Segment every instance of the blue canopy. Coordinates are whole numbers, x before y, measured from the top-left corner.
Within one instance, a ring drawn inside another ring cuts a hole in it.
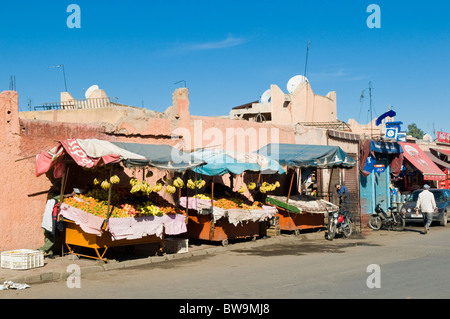
[[[402,147],[399,143],[395,142],[389,142],[371,141],[370,144],[370,151],[375,152],[389,154],[398,154],[403,153],[403,151]]]
[[[220,150],[204,150],[191,153],[191,154],[198,162],[205,162],[207,164],[193,168],[193,171],[199,174],[210,176],[219,176],[228,173],[239,175],[245,171],[261,172],[263,174],[272,174],[276,173],[281,174],[285,173],[284,169],[275,161],[267,157],[252,153],[236,152]]]
[[[142,155],[146,159],[138,159],[128,158],[123,160],[124,165],[129,167],[138,166],[153,166],[162,169],[167,169],[177,171],[181,171],[193,168],[204,163],[200,161],[196,161],[190,154],[182,151],[169,145],[145,144],[118,142],[110,142],[113,144],[130,152]]]
[[[265,146],[257,151],[258,154],[267,156],[274,160],[279,162],[280,165],[291,167],[305,167],[332,168],[336,167],[349,168],[356,166],[356,161],[337,146],[316,145],[284,144],[273,143]]]

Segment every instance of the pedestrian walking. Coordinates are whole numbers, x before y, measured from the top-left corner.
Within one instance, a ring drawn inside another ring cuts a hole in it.
[[[432,220],[432,216],[433,212],[437,212],[437,208],[435,200],[433,193],[429,191],[430,187],[428,184],[425,184],[423,188],[425,189],[419,194],[415,209],[416,211],[416,215],[418,215],[420,210],[424,217],[424,234],[429,233],[429,228],[431,224]]]

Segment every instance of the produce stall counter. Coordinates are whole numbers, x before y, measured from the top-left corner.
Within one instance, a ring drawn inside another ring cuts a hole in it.
[[[186,224],[185,220],[186,216],[181,214],[174,214],[158,216],[127,217],[119,218],[109,218],[108,222],[103,218],[86,212],[82,210],[63,203],[62,202],[60,214],[64,221],[65,227],[65,241],[70,253],[94,259],[105,260],[104,256],[108,248],[113,247],[126,246],[142,244],[158,243],[161,253],[164,248],[164,239],[165,235],[177,235],[186,232]],[[94,256],[80,254],[76,253],[73,246],[78,246],[92,249],[96,252]]]
[[[280,230],[293,231],[298,235],[302,230],[311,229],[317,229],[325,227],[325,217],[327,217],[329,212],[338,211],[339,207],[329,202],[312,196],[300,195],[291,196],[287,202],[287,197],[281,196],[275,196],[271,195],[266,197],[266,203],[278,209],[277,217],[279,217]]]
[[[197,198],[187,197],[182,197],[179,202],[180,206],[189,208],[188,221],[188,225],[186,235],[188,238],[192,238],[211,241],[217,241],[222,242],[222,245],[227,245],[229,239],[250,238],[257,238],[265,229],[265,222],[274,217],[277,213],[277,208],[265,205],[257,209],[251,209],[233,208],[225,209],[211,205],[211,201]]]

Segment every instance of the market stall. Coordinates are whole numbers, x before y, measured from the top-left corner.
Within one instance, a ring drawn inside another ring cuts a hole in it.
[[[155,167],[162,170],[179,171],[193,168],[202,162],[194,163],[189,155],[166,145],[155,145],[111,142],[94,139],[71,139],[62,141],[51,150],[37,155],[36,162],[36,177],[53,170],[53,177],[61,180],[59,210],[59,216],[63,219],[65,227],[65,241],[70,253],[76,253],[74,247],[81,247],[93,249],[96,255],[78,254],[87,257],[103,260],[106,252],[110,247],[125,246],[148,243],[158,243],[161,251],[163,251],[165,235],[177,235],[186,232],[186,217],[184,212],[162,198],[157,193],[163,191],[164,185],[166,193],[172,193],[172,186],[163,182],[151,185],[145,181],[145,167]],[[75,185],[74,192],[67,199],[65,195],[69,178],[75,180],[81,176],[95,176],[91,185],[86,185],[90,190],[82,189],[86,184]],[[142,180],[131,178],[123,173],[123,168],[135,168],[140,167],[144,172]],[[130,182],[121,181],[119,174]]]
[[[207,164],[191,169],[196,177],[201,176],[210,178],[210,193],[181,197],[179,204],[189,210],[189,219],[186,236],[197,239],[222,242],[223,246],[227,244],[229,239],[256,237],[260,236],[266,225],[266,221],[276,216],[277,208],[257,202],[251,202],[241,194],[244,190],[244,185],[237,191],[230,190],[229,195],[221,198],[215,196],[215,183],[214,178],[226,174],[239,175],[245,172],[253,172],[257,174],[284,174],[284,171],[278,163],[266,157],[250,153],[245,153],[221,151],[208,151],[202,150],[190,154],[198,160]],[[191,193],[197,193],[196,182],[192,182],[193,187]],[[250,189],[256,188],[256,183],[246,185]]]
[[[283,144],[271,143],[257,151],[257,154],[266,155],[279,162],[281,166],[286,167],[292,171],[289,188],[287,196],[278,196],[268,195],[266,198],[266,203],[278,209],[277,217],[279,218],[279,223],[281,230],[290,231],[294,231],[296,235],[302,230],[320,228],[324,227],[325,221],[324,216],[328,215],[328,212],[336,211],[339,207],[323,199],[320,199],[314,196],[302,194],[293,196],[291,195],[295,174],[293,170],[345,168],[350,168],[356,165],[356,161],[337,146],[311,145],[287,144]]]

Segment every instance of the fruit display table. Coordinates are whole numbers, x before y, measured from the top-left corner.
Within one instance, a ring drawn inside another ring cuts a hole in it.
[[[335,211],[339,209],[339,207],[331,203],[324,200],[318,199],[316,197],[304,195],[298,195],[294,196],[291,196],[287,202],[287,197],[281,196],[267,196],[266,203],[278,209],[279,224],[281,230],[293,231],[298,235],[302,230],[311,229],[323,228],[325,224],[325,216],[327,216],[329,212]]]
[[[105,254],[109,247],[122,247],[134,245],[155,243],[159,243],[159,251],[162,252],[164,248],[164,232],[160,238],[156,235],[151,235],[136,239],[129,239],[113,240],[111,234],[106,231],[100,236],[92,234],[86,233],[81,227],[71,220],[66,219],[64,220],[65,228],[65,242],[70,254],[106,261]],[[90,255],[78,253],[74,250],[75,246],[93,249],[95,251],[95,255]]]
[[[229,199],[221,199],[214,201],[212,206],[210,200],[188,197],[187,201],[185,196],[180,199],[180,206],[185,208],[188,207],[188,218],[187,231],[185,235],[189,238],[220,242],[224,245],[228,244],[228,240],[232,239],[247,238],[255,238],[261,235],[265,229],[266,221],[274,217],[277,213],[277,209],[270,206],[255,204],[251,206],[247,205],[246,208],[240,208],[236,201]],[[223,207],[218,207],[213,205],[220,205]]]
[[[173,235],[177,235],[186,232],[185,215],[177,214],[154,216],[111,218],[107,222],[102,217],[94,215],[64,203],[61,206],[60,216],[63,217],[65,226],[65,241],[70,253],[101,260],[105,260],[104,256],[108,248],[113,247],[136,245],[141,244],[158,243],[161,253],[164,248],[164,238],[166,234]],[[96,252],[94,256],[86,255],[75,253],[74,246],[78,246],[92,249]]]

